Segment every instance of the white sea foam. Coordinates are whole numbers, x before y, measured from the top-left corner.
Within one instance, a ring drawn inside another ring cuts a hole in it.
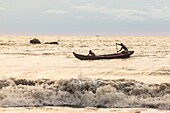
[[[103,80],[99,79],[95,80],[87,79],[89,80],[83,79],[74,79],[66,80],[52,81],[48,79],[44,79],[33,81],[22,79],[16,80],[18,79],[10,79],[6,80],[1,80],[0,83],[1,88],[0,91],[0,107],[7,106],[23,106],[21,107],[30,106],[61,106],[84,107],[104,107],[108,108],[113,107],[135,107],[152,108],[156,108],[170,110],[170,83],[154,84],[146,84],[132,80],[127,80],[123,79],[117,80]]]

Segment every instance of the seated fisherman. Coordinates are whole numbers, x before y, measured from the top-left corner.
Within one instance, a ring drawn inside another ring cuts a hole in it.
[[[89,52],[88,56],[95,56],[95,55],[90,49]]]

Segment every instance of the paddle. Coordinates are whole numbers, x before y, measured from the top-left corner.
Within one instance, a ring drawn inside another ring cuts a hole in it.
[[[116,50],[118,54],[117,42],[116,45]]]

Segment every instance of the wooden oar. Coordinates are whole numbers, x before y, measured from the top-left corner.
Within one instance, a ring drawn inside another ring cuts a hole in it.
[[[118,54],[117,42],[116,45],[116,50]]]

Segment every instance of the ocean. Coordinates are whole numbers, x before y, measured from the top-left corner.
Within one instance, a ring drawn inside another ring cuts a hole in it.
[[[133,110],[128,110],[129,108],[133,109],[138,107],[138,111],[142,112],[139,108],[145,111],[150,109],[163,110],[168,113],[170,109],[170,37],[124,37],[102,36],[27,36],[0,36],[0,103],[1,111],[7,112],[11,110],[17,111],[16,108],[24,110],[29,110],[25,108],[31,107],[32,109],[39,108],[39,112],[43,111],[45,107],[50,107],[47,112],[51,112],[57,109],[61,112],[64,109],[71,112],[79,111],[90,112],[90,111],[97,112],[107,112],[109,111],[120,112],[112,109],[118,109],[137,112]],[[130,58],[124,59],[98,60],[82,61],[74,57],[73,52],[87,55],[90,49],[97,55],[115,53],[120,47],[116,48],[116,43],[124,43],[128,49],[134,51]],[[29,41],[34,38],[38,39],[43,43],[38,45],[30,44]],[[59,43],[58,45],[48,44],[43,44],[46,42],[52,42],[55,41]]]

